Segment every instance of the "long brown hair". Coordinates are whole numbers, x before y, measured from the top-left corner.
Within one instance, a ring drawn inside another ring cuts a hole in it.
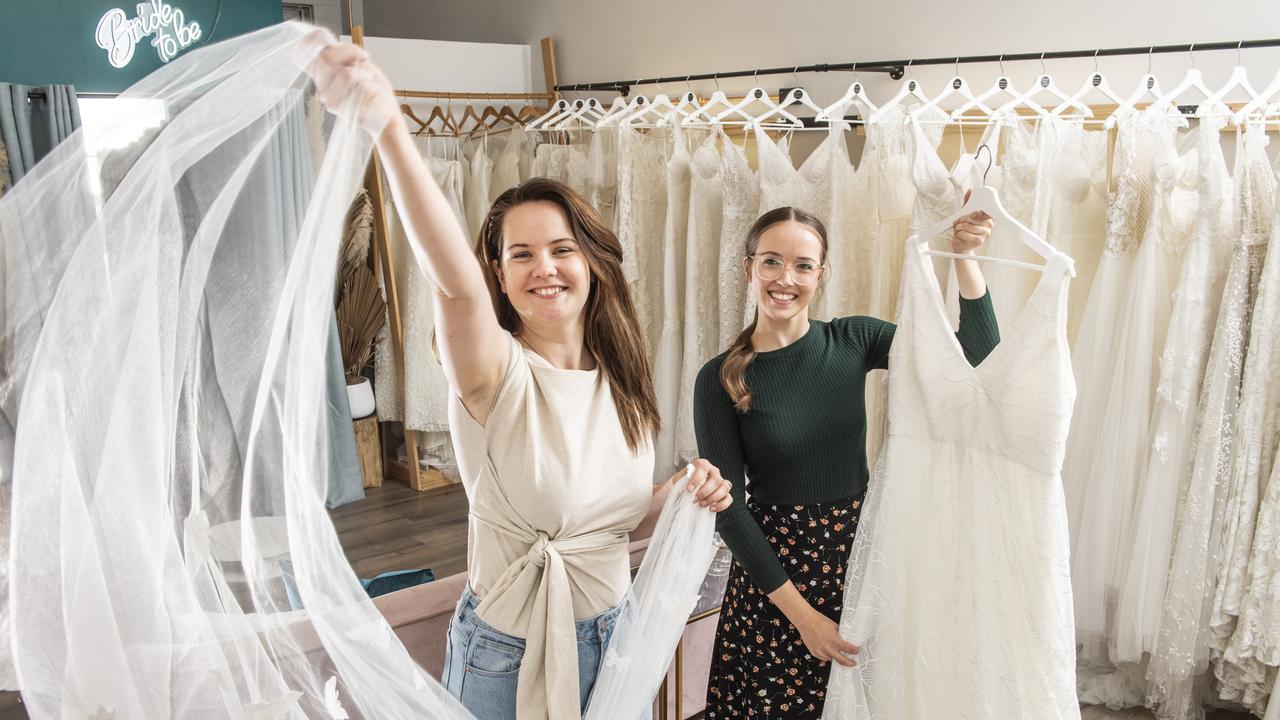
[[[482,225],[475,251],[480,261],[500,325],[515,336],[523,327],[519,315],[500,285],[495,267],[501,260],[503,243],[502,230],[505,214],[513,207],[532,202],[549,201],[560,207],[566,214],[576,243],[586,257],[592,280],[585,308],[585,343],[609,382],[618,416],[629,447],[637,452],[644,442],[652,442],[661,425],[649,363],[631,295],[622,270],[623,250],[616,236],[603,222],[592,206],[568,186],[547,178],[534,178],[504,192],[495,200]]]
[[[759,309],[753,320],[737,337],[730,346],[720,368],[720,381],[738,411],[743,414],[750,409],[751,393],[745,381],[745,371],[757,355],[750,342],[758,321]],[[819,261],[825,263],[828,247],[827,232],[822,222],[814,215],[793,207],[779,207],[764,213],[752,225],[747,236],[745,248],[745,257],[749,258],[755,255],[761,235],[769,228],[779,223],[790,221],[798,222],[810,228],[820,240],[822,256]]]

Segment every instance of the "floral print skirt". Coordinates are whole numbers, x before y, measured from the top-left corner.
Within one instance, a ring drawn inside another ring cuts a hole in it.
[[[736,560],[732,564],[718,626],[708,690],[706,718],[821,718],[831,663],[810,656],[796,628],[751,579]],[[791,581],[813,607],[839,623],[846,566],[852,548],[862,502],[860,497],[801,506],[763,505],[748,501],[748,507],[780,559]]]

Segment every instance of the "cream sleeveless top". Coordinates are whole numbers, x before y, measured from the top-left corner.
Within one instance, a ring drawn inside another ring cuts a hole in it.
[[[481,619],[500,631],[527,640],[517,685],[520,718],[579,718],[575,621],[596,615],[619,604],[630,582],[628,535],[646,515],[652,496],[653,447],[648,443],[636,454],[627,445],[607,380],[599,369],[588,371],[558,369],[510,336],[509,363],[485,425],[478,424],[454,394],[450,403],[450,425],[464,487],[469,500],[468,553],[469,584],[481,601],[476,610]]]

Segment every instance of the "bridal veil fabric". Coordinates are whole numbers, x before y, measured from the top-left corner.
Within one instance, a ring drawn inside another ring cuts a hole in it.
[[[467,712],[415,663],[354,576],[325,509],[330,442],[325,405],[325,377],[337,256],[345,213],[361,183],[372,148],[369,135],[348,120],[355,111],[330,115],[316,102],[307,69],[329,38],[307,25],[288,23],[197,50],[162,68],[120,96],[155,111],[131,113],[92,139],[77,131],[0,201],[3,295],[0,473],[8,556],[6,622],[18,684],[32,718],[468,718]],[[609,706],[608,717],[637,717],[646,710],[711,559],[713,515],[673,492],[621,622],[593,705]]]

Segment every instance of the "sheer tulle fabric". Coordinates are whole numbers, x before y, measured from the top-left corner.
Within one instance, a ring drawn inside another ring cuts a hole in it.
[[[328,448],[323,357],[332,323],[334,273],[346,208],[360,185],[371,148],[368,133],[319,109],[306,69],[326,40],[308,25],[286,24],[197,50],[160,70],[122,95],[153,103],[163,111],[154,122],[132,114],[92,145],[77,131],[0,202],[4,281],[4,374],[0,397],[13,454],[2,479],[12,481],[9,623],[18,682],[31,717],[208,718],[468,718],[468,713],[416,664],[356,580],[325,509]],[[613,718],[644,713],[711,557],[711,515],[679,492],[670,499],[612,655],[616,659],[595,698]]]

